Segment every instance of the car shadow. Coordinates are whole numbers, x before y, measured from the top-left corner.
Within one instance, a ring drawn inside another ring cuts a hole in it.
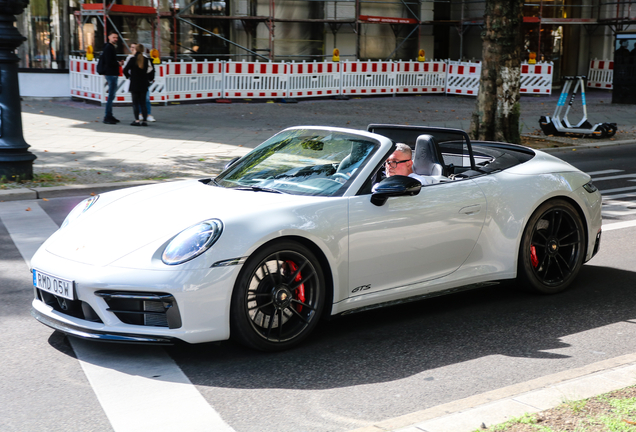
[[[574,287],[563,293],[551,296],[528,294],[518,289],[514,282],[506,282],[499,285],[336,318],[322,323],[310,337],[296,349],[278,353],[262,353],[247,349],[230,342],[196,345],[177,345],[166,349],[195,385],[231,388],[328,389],[399,380],[426,371],[491,355],[548,359],[561,359],[567,356],[549,351],[570,346],[561,340],[565,336],[636,318],[636,273],[605,267],[588,266],[583,267]]]

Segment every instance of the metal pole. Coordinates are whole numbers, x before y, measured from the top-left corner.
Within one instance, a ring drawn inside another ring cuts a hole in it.
[[[28,5],[28,0],[16,1],[0,1],[0,178],[4,177],[7,180],[14,180],[33,179],[33,162],[37,157],[28,151],[29,145],[24,141],[21,117],[21,110],[18,75],[18,58],[14,51],[27,39],[22,36],[14,25],[16,19],[14,15],[20,15]]]

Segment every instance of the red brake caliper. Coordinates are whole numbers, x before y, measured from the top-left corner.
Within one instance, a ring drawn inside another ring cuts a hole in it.
[[[295,291],[296,296],[299,301],[305,303],[305,291],[304,284],[300,284]],[[297,265],[291,261],[285,261],[288,265],[291,272],[296,272],[298,269]],[[299,272],[294,280],[296,282],[300,282],[302,279],[301,273]],[[302,305],[297,305],[297,311],[300,312],[302,311]]]
[[[536,268],[538,266],[539,262],[537,255],[535,246],[533,244],[530,249],[531,253],[530,259],[531,257],[531,262],[532,266]]]

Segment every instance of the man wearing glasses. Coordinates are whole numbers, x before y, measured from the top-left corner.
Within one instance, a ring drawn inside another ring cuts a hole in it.
[[[434,179],[429,176],[415,174],[413,171],[412,150],[408,145],[401,143],[396,144],[396,149],[385,162],[385,168],[386,176],[389,177],[396,175],[408,176],[417,179],[424,185],[430,184],[434,183]]]

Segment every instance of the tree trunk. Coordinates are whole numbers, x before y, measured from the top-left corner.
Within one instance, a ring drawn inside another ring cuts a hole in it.
[[[523,2],[519,0],[486,0],[486,5],[484,17],[485,29],[482,33],[483,47],[482,56],[483,56],[479,91],[475,109],[472,116],[471,127],[471,135],[473,139],[516,143],[520,143],[519,117],[520,113],[520,74],[523,10]]]

